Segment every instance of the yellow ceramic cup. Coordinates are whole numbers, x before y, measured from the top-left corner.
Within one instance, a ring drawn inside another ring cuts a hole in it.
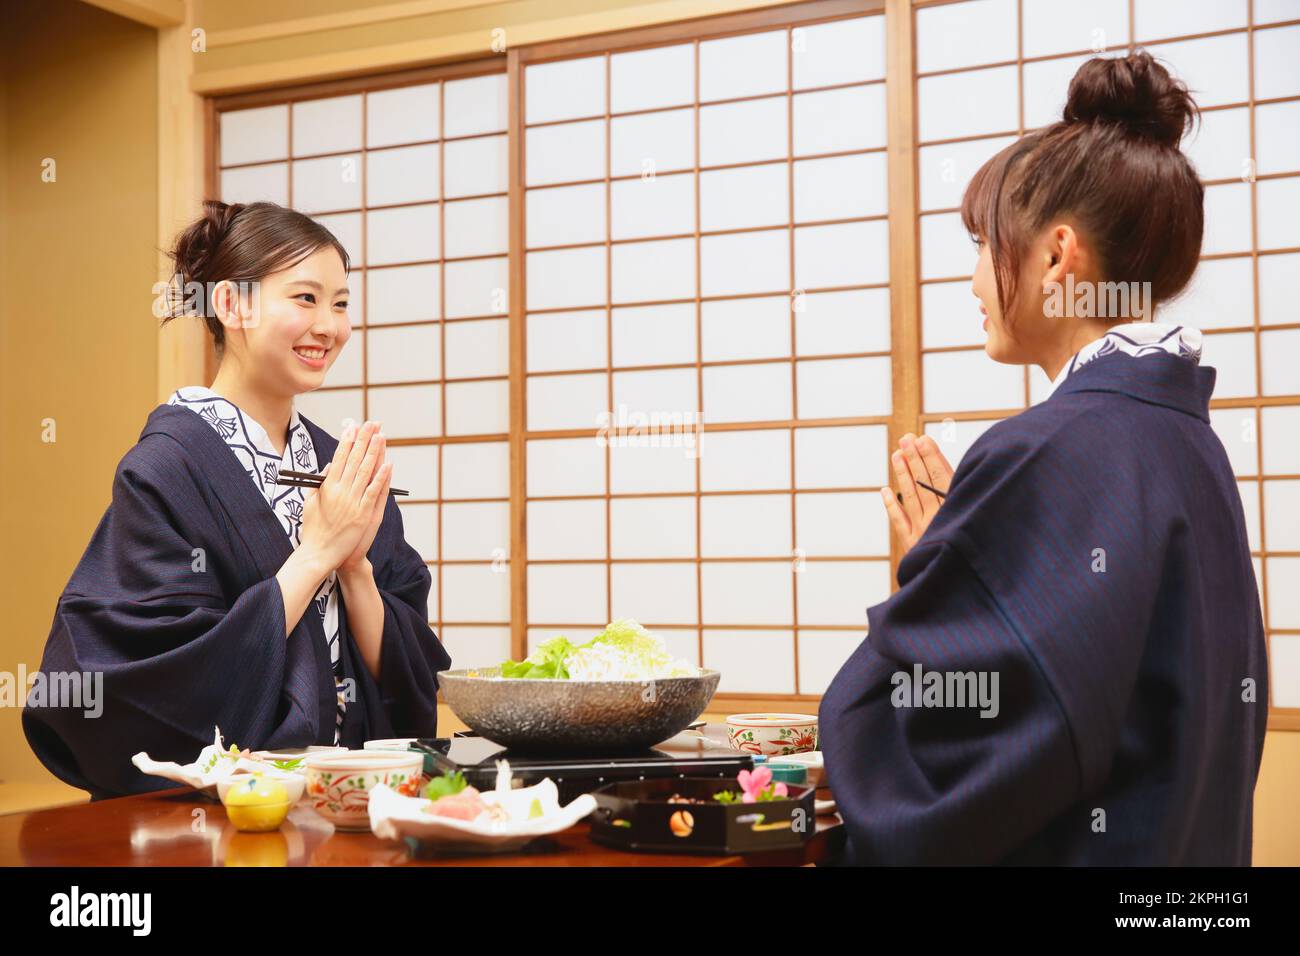
[[[281,825],[288,814],[291,804],[285,787],[279,782],[260,775],[255,775],[227,791],[224,800],[228,819],[239,831],[260,832],[275,830]]]

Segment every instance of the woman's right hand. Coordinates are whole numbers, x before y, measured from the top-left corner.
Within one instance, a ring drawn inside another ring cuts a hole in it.
[[[909,551],[922,536],[943,503],[939,497],[922,487],[920,483],[929,484],[945,496],[949,490],[953,469],[931,436],[908,433],[900,439],[899,450],[892,453],[891,462],[899,487],[897,494],[888,487],[882,488],[883,502],[894,529],[900,540],[902,553]]]
[[[299,549],[319,558],[324,566],[334,571],[353,552],[370,525],[379,495],[385,491],[385,439],[377,423],[367,422],[359,429],[353,424],[343,433],[332,460],[323,472],[325,476],[318,490],[306,494]]]

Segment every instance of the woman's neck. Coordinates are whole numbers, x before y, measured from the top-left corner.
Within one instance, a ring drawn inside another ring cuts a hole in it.
[[[247,380],[233,362],[222,362],[211,386],[211,390],[232,403],[262,426],[276,451],[283,455],[293,404],[290,396],[270,395]]]
[[[1050,381],[1054,382],[1064,366],[1080,349],[1103,336],[1116,323],[1104,324],[1099,322],[1084,320],[1071,330],[1069,334],[1047,346],[1044,356],[1036,362],[1046,375]]]

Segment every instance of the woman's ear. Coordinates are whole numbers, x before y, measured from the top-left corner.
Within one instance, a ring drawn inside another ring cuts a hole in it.
[[[249,327],[252,323],[252,304],[246,295],[242,294],[240,286],[229,280],[223,280],[215,285],[211,294],[211,301],[215,316],[229,333],[230,332]]]
[[[1044,293],[1052,291],[1049,283],[1064,284],[1067,275],[1073,273],[1079,278],[1082,254],[1077,233],[1071,224],[1059,223],[1048,230],[1045,235],[1042,257],[1044,269],[1042,280]]]

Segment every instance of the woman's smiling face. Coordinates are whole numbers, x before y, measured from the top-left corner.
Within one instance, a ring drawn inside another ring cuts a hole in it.
[[[233,345],[246,372],[271,393],[297,395],[319,387],[350,336],[347,278],[340,255],[331,246],[324,246],[296,264],[261,279],[257,296],[252,300],[247,326],[232,334],[228,332],[228,351]],[[242,337],[239,347],[232,339]]]

